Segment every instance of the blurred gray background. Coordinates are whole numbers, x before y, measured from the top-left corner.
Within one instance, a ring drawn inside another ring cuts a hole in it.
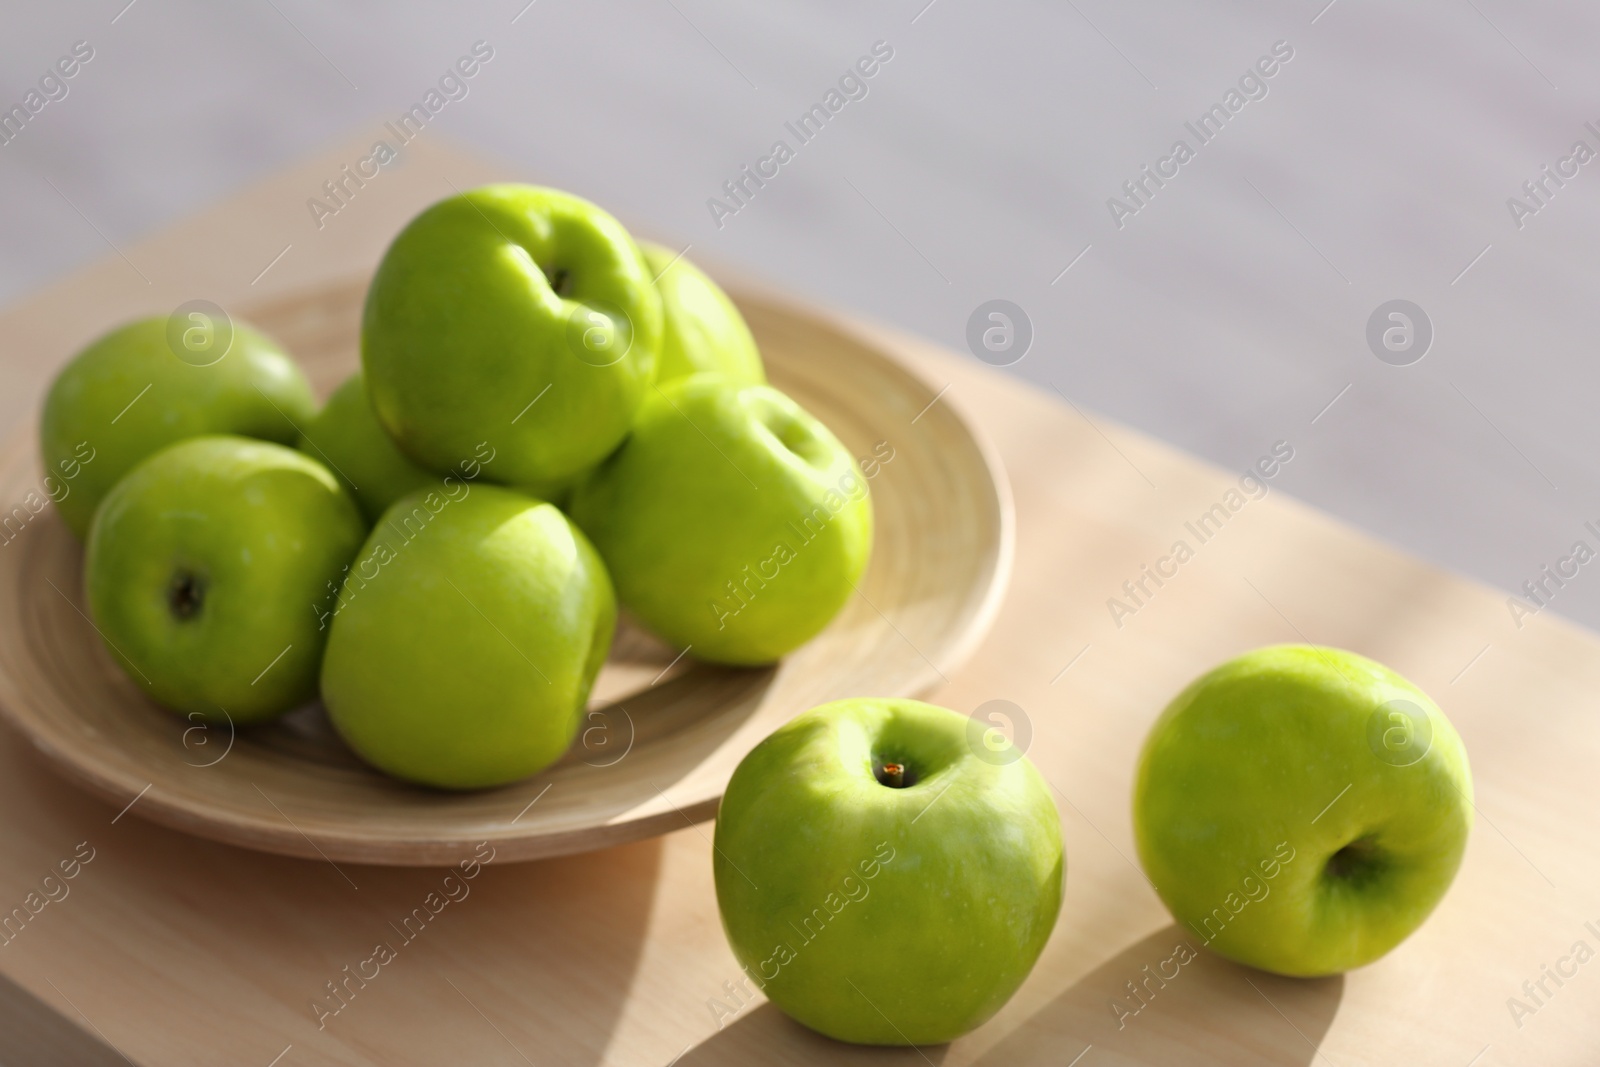
[[[1035,339],[1009,371],[1224,466],[1241,470],[1283,438],[1296,455],[1273,485],[1440,564],[1512,591],[1556,562],[1600,520],[1595,281],[1600,232],[1600,150],[1600,12],[1591,4],[1464,0],[1290,0],[1180,4],[1167,0],[929,0],[739,4],[721,0],[498,0],[492,3],[123,0],[35,5],[6,0],[0,20],[0,108],[16,105],[78,40],[94,55],[0,153],[0,303],[8,303],[287,164],[400,116],[480,39],[494,54],[425,132],[511,160],[531,179],[575,190],[696,258],[910,329],[964,352],[973,310],[998,297],[1024,310]],[[1366,337],[1374,310],[1397,298],[1421,307],[1435,336],[1420,362],[1418,343],[1381,361]],[[805,145],[787,129],[879,42],[893,54]],[[733,215],[716,219],[707,201],[783,138],[796,154]],[[1559,589],[1552,610],[1600,628],[1600,563]],[[1183,139],[1195,155],[1136,202],[1123,191]],[[1186,126],[1220,103],[1229,121],[1204,144]],[[1292,57],[1227,99],[1276,43]]]

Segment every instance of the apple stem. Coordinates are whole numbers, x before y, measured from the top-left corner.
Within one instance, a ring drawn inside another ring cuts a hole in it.
[[[880,783],[891,788],[903,788],[906,784],[907,770],[904,764],[893,762],[882,763],[875,776]]]

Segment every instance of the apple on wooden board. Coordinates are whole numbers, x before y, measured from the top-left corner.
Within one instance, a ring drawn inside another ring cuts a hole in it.
[[[983,1023],[1003,1006],[1030,972],[1052,931],[1062,902],[1065,866],[1058,816],[1045,781],[1019,749],[979,735],[968,716],[914,700],[858,698],[827,703],[795,718],[756,746],[736,769],[721,802],[714,836],[714,878],[724,929],[746,976],[779,1008],[808,1027],[840,1040],[879,1045],[921,1045],[947,1042]]]
[[[133,322],[106,333],[79,352],[57,375],[44,402],[40,428],[40,454],[48,475],[61,480],[62,492],[51,494],[64,521],[80,539],[86,537],[95,508],[115,484],[140,461],[174,442],[201,435],[233,434],[293,445],[299,429],[315,411],[314,395],[303,374],[275,343],[251,327],[203,311],[184,318],[153,317]]]
[[[95,514],[84,562],[90,616],[109,647],[136,683],[163,705],[213,721],[253,722],[269,718],[314,698],[325,634],[315,610],[359,549],[366,527],[354,502],[327,468],[282,445],[230,436],[202,436],[172,445],[144,460],[113,487]]]
[[[643,256],[623,226],[600,208],[573,195],[532,185],[489,185],[438,202],[413,219],[387,249],[370,286],[363,315],[361,353],[369,395],[379,420],[411,458],[434,471],[452,470],[486,438],[499,455],[491,478],[511,485],[537,485],[577,474],[600,461],[621,443],[655,377],[662,332],[662,303]]]
[[[818,420],[781,392],[764,385],[740,385],[719,374],[705,373],[663,384],[644,402],[629,440],[574,492],[569,510],[605,558],[623,604],[660,636],[704,660],[745,666],[771,663],[819,633],[852,594],[866,566],[872,544],[872,511],[866,483],[847,448]]]
[[[347,743],[374,767],[400,778],[439,788],[472,789],[506,784],[537,772],[563,755],[578,731],[590,689],[608,651],[617,618],[613,590],[599,557],[584,536],[556,507],[520,492],[492,485],[459,483],[414,491],[393,504],[373,529],[326,615],[331,633],[322,667],[322,695],[332,723]]]
[[[685,256],[657,244],[641,241],[639,245],[662,298],[665,319],[657,381],[664,382],[702,371],[721,372],[740,384],[765,384],[766,378],[757,344],[740,312],[723,290]]]
[[[1329,975],[1364,965],[1387,953],[1416,929],[1440,902],[1460,865],[1473,818],[1472,785],[1465,747],[1444,714],[1419,688],[1380,663],[1347,651],[1306,644],[1261,648],[1219,666],[1180,692],[1151,729],[1138,765],[1133,808],[1139,854],[1146,873],[1175,918],[1213,950],[1238,962],[1290,976]]]

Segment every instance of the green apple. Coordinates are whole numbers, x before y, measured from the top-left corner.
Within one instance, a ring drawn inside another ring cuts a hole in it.
[[[370,286],[362,321],[362,363],[376,417],[411,458],[436,471],[452,469],[487,438],[499,455],[492,478],[506,484],[539,484],[590,468],[620,445],[654,379],[662,331],[662,304],[643,256],[625,229],[603,210],[575,196],[538,186],[490,185],[436,203],[411,221],[389,247]]]
[[[306,425],[297,445],[300,450],[329,466],[346,484],[370,522],[375,522],[395,500],[416,489],[437,484],[441,476],[412,461],[399,448],[377,420],[367,396],[361,371],[351,375],[329,398],[326,404]]]
[[[622,603],[659,635],[707,661],[744,665],[769,664],[810,639],[828,623],[851,595],[867,564],[872,542],[872,511],[867,489],[849,452],[822,423],[781,392],[764,385],[742,386],[709,372],[666,383],[644,403],[629,441],[575,491],[569,507],[610,567]]]
[[[445,472],[430,471],[407,456],[377,420],[367,395],[361,371],[355,372],[331,396],[320,412],[309,421],[298,441],[299,449],[331,467],[354,495],[369,523],[374,523],[397,499],[419,488],[445,486],[486,476],[496,453],[487,441],[480,442],[472,455]],[[519,487],[525,492],[561,506],[582,475],[571,475]]]
[[[269,718],[314,698],[326,632],[317,611],[360,547],[366,528],[355,504],[329,470],[286,446],[231,436],[201,436],[165,448],[136,466],[107,494],[92,522],[85,562],[85,582],[91,616],[103,638],[136,683],[162,705],[211,720],[245,723]]]
[[[1220,955],[1261,969],[1292,976],[1329,975],[1364,965],[1386,954],[1421,924],[1445,894],[1461,862],[1474,812],[1467,754],[1451,723],[1423,691],[1387,667],[1351,652],[1303,644],[1259,648],[1200,677],[1174,699],[1152,728],[1139,762],[1133,803],[1136,839],[1145,872],[1176,919]]]
[[[664,330],[657,381],[663,382],[703,371],[717,371],[742,384],[762,384],[767,380],[756,342],[738,309],[722,289],[684,256],[660,245],[640,241],[640,247],[663,300]]]
[[[112,330],[83,349],[58,373],[45,400],[40,427],[41,459],[50,475],[63,478],[64,493],[54,495],[62,519],[80,539],[86,536],[95,509],[112,487],[140,461],[176,441],[207,434],[234,434],[291,444],[316,407],[312,390],[301,372],[274,342],[248,326],[198,312],[180,324],[162,316],[140,320]]]
[[[980,737],[968,716],[913,700],[858,698],[826,703],[799,716],[760,743],[738,766],[721,801],[715,832],[714,879],[724,930],[747,977],[777,1006],[802,1024],[839,1040],[881,1045],[946,1043],[986,1021],[1010,998],[1031,970],[1052,931],[1062,902],[1065,864],[1058,817],[1046,782],[1018,749]]]
[[[397,777],[438,788],[469,789],[505,784],[535,773],[561,757],[578,730],[590,690],[609,648],[616,621],[615,597],[604,567],[591,545],[555,506],[513,490],[485,484],[462,484],[413,492],[393,504],[370,535],[331,610],[331,631],[322,671],[322,696],[333,724],[348,744],[373,766]]]

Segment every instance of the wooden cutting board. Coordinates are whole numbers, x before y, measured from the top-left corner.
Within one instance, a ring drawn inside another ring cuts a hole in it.
[[[0,911],[40,906],[0,948],[0,1062],[244,1064],[853,1064],[1324,1064],[1592,1064],[1600,1043],[1600,962],[1556,983],[1543,975],[1582,941],[1600,950],[1600,831],[1600,641],[1545,612],[1517,627],[1502,595],[1398,553],[1270,489],[1261,500],[1238,494],[1239,472],[1222,472],[978,364],[894,333],[861,325],[988,431],[1010,468],[1019,524],[1015,573],[998,622],[975,656],[931,696],[964,712],[997,698],[1020,706],[1032,731],[1030,755],[1057,790],[1069,858],[1067,901],[1052,941],[1024,989],[989,1025],[946,1048],[855,1050],[814,1036],[735,988],[739,971],[721,936],[713,897],[708,823],[606,851],[526,864],[491,863],[405,940],[395,930],[440,887],[445,872],[340,865],[260,854],[183,836],[98,801],[57,780],[17,736],[0,732]],[[1133,863],[1128,796],[1135,753],[1151,720],[1182,685],[1214,663],[1257,645],[1299,639],[1345,646],[1391,664],[1434,694],[1471,751],[1480,816],[1457,884],[1428,924],[1384,961],[1343,977],[1306,982],[1269,977],[1202,955],[1121,1026],[1112,1003],[1182,937]],[[305,202],[371,139],[365,136],[263,182],[44,291],[0,317],[0,426],[20,427],[59,364],[83,341],[116,321],[202,298],[239,309],[373,267],[389,237],[420,207],[459,188],[520,175],[422,140],[318,230]],[[1208,535],[1174,576],[1133,600],[1124,591],[1209,512]],[[1310,412],[1284,412],[1281,440],[1304,463],[1322,446]],[[351,982],[337,1014],[327,985],[366,965],[379,941],[397,947],[369,982]],[[1044,337],[1028,359],[1069,358]],[[881,428],[886,440],[916,431],[909,423]],[[1508,997],[1533,1009],[1513,1018]]]

